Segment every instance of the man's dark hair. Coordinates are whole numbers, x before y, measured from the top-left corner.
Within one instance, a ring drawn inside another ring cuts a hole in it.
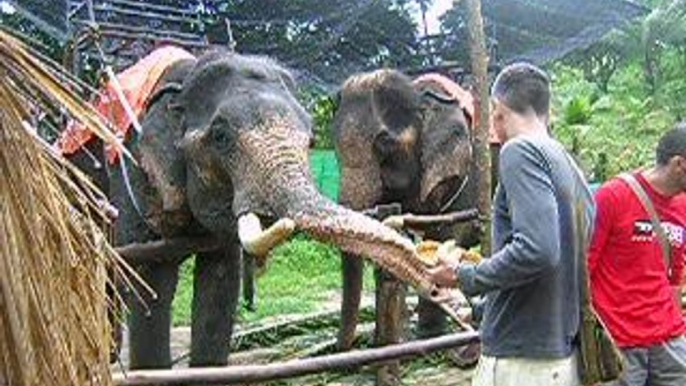
[[[506,66],[497,76],[492,87],[492,96],[517,113],[525,114],[530,107],[539,116],[546,116],[549,114],[550,100],[550,82],[548,77],[544,71],[530,63],[516,63]]]
[[[675,156],[679,156],[686,157],[686,121],[683,121],[674,128],[670,130],[661,137],[658,144],[656,152],[656,158],[658,165],[667,165],[670,159]]]

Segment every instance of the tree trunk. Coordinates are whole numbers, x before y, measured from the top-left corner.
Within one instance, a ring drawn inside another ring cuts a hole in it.
[[[480,176],[488,176],[490,171],[490,163],[488,141],[490,124],[488,80],[488,56],[485,45],[485,37],[481,12],[481,0],[465,0],[468,11],[469,34],[472,69],[476,82],[479,97],[478,116],[478,126],[476,131],[474,147],[476,155],[476,166]],[[479,178],[479,188],[478,209],[481,214],[490,214],[491,202],[491,184],[489,178]],[[482,234],[481,251],[484,256],[490,255],[491,247],[490,223]]]

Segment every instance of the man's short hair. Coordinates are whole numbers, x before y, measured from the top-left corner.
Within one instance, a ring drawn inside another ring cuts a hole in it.
[[[686,157],[686,121],[683,121],[663,135],[660,139],[656,151],[656,160],[659,165],[667,165],[673,156],[679,156]]]
[[[521,62],[506,66],[497,76],[492,87],[492,96],[512,110],[521,114],[526,114],[530,107],[538,116],[546,116],[549,114],[550,102],[550,82],[546,73],[538,67],[528,63]]]

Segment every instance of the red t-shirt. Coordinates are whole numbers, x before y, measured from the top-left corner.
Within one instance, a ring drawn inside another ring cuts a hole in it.
[[[686,333],[686,323],[674,295],[674,288],[678,285],[683,272],[685,255],[686,194],[669,197],[660,194],[639,174],[634,174],[650,197],[673,246],[673,281],[669,282],[665,263],[660,245],[653,232],[650,217],[631,188],[622,179],[613,179],[602,186],[596,194],[597,213],[594,234],[590,249],[588,263],[590,274],[593,303],[601,318],[606,324],[619,347],[638,347],[659,344],[673,337]]]

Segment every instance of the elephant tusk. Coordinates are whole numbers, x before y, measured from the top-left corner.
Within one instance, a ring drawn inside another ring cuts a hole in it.
[[[279,220],[267,229],[263,230],[259,219],[253,212],[240,217],[238,221],[238,235],[242,246],[245,251],[257,257],[264,257],[276,246],[284,241],[294,232],[296,225],[292,219],[288,218],[283,218]]]

